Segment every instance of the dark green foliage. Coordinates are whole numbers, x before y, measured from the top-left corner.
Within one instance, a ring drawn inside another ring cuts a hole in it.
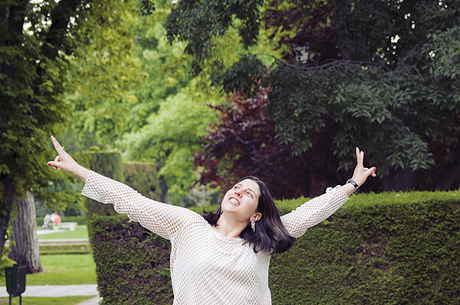
[[[187,52],[193,55],[194,67],[211,66],[207,72],[213,86],[220,86],[229,93],[242,90],[247,93],[254,89],[253,77],[260,75],[260,61],[266,54],[252,54],[247,49],[241,59],[228,68],[223,65],[224,57],[216,51],[215,42],[237,20],[251,25],[246,36],[240,31],[239,36],[246,47],[249,35],[254,42],[257,38],[257,27],[264,27],[282,51],[282,59],[276,60],[263,80],[273,88],[268,98],[272,116],[276,124],[276,135],[297,154],[313,152],[318,144],[318,133],[328,134],[332,139],[328,145],[332,152],[325,152],[317,164],[328,163],[335,169],[351,170],[355,163],[354,148],[358,146],[365,151],[380,178],[379,188],[386,191],[429,190],[450,190],[458,188],[460,146],[458,129],[460,108],[459,88],[460,60],[460,1],[453,0],[384,1],[380,0],[358,1],[315,0],[259,1],[257,10],[251,8],[256,1],[221,1],[207,0],[203,1],[179,1],[168,18],[167,28],[169,41],[176,39],[188,43]],[[239,158],[228,162],[239,163]],[[226,174],[223,169],[217,175]]]
[[[104,298],[101,304],[172,304],[173,298],[169,267],[169,242],[148,231],[137,223],[129,222],[126,216],[103,217],[95,214],[90,221],[91,244],[94,251],[94,260],[96,264],[97,281],[100,296]]]
[[[255,44],[259,33],[259,15],[260,5],[264,2],[259,0],[241,1],[242,0],[231,1],[227,1],[205,0],[207,1],[180,1],[175,5],[167,19],[166,27],[168,40],[171,44],[175,39],[188,42],[184,52],[193,55],[192,67],[195,75],[201,72],[202,68],[203,62],[208,61],[215,67],[216,71],[223,66],[222,61],[216,49],[216,45],[212,38],[222,36],[236,23],[235,19],[240,21],[238,29],[242,44],[247,47]]]
[[[268,71],[260,59],[253,55],[246,55],[241,55],[239,61],[227,69],[226,73],[223,75],[219,75],[219,77],[223,77],[223,80],[214,80],[215,74],[211,75],[211,81],[223,84],[223,90],[226,92],[238,92],[243,91],[246,96],[253,96],[260,91],[259,90],[260,82],[257,80]]]
[[[144,196],[156,200],[160,200],[161,196],[161,191],[158,179],[157,173],[156,164],[143,162],[128,162],[124,164],[124,171],[125,183],[137,191]]]
[[[460,250],[459,232],[460,228],[460,205],[458,201],[433,201],[421,203],[414,203],[343,208],[326,221],[307,232],[290,251],[282,255],[275,255],[272,259],[270,273],[270,284],[274,304],[457,304],[460,300],[460,269],[457,255]]]
[[[89,100],[100,100],[106,97],[107,92],[123,92],[126,85],[131,88],[129,80],[133,75],[138,80],[138,73],[134,72],[130,55],[133,39],[125,29],[129,20],[131,8],[137,9],[132,1],[82,0],[54,1],[2,0],[0,4],[0,253],[3,259],[7,250],[4,246],[5,238],[10,236],[9,221],[15,217],[14,203],[24,196],[28,190],[33,189],[39,200],[46,201],[49,207],[64,209],[66,202],[75,202],[75,193],[62,187],[69,178],[52,170],[46,166],[47,161],[53,160],[56,154],[49,142],[50,136],[62,130],[65,124],[73,118],[83,118],[78,116],[73,117],[69,96],[76,92],[88,97],[88,86],[81,85],[87,83],[98,88],[97,97]],[[99,55],[103,58],[103,69],[98,69],[94,63]],[[121,112],[110,109],[104,112],[112,117]],[[103,80],[95,80],[94,74],[103,75]],[[4,263],[2,259],[0,265],[3,269]],[[85,71],[85,63],[90,67]],[[93,113],[99,110],[91,108]]]
[[[269,279],[273,304],[434,304],[458,304],[460,300],[460,264],[458,256],[460,252],[460,203],[458,192],[442,193],[415,192],[411,193],[384,193],[377,195],[362,194],[352,196],[349,202],[326,221],[307,231],[287,253],[272,256]],[[110,300],[120,300],[115,303],[144,304],[168,304],[173,300],[169,279],[169,242],[148,232],[137,224],[127,222],[126,217],[105,217],[95,216],[92,242],[97,270],[99,288],[105,304],[110,304]],[[283,215],[303,203],[305,199],[277,202]],[[144,287],[148,287],[148,293],[141,292]]]

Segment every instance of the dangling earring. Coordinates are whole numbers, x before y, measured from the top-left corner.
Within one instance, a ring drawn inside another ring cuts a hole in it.
[[[253,231],[254,233],[256,229],[255,225],[255,221],[253,219],[251,222],[251,227]]]

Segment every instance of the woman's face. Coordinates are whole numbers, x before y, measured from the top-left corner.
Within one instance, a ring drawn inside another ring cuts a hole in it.
[[[235,217],[240,221],[245,221],[249,222],[252,216],[257,213],[257,208],[260,195],[260,190],[259,186],[254,180],[246,179],[234,185],[234,187],[227,192],[224,197],[222,203],[221,207],[223,212],[231,214]]]

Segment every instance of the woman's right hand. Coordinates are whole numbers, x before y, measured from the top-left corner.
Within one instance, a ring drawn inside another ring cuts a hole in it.
[[[56,150],[58,154],[54,161],[49,161],[47,166],[52,166],[56,169],[60,168],[67,172],[75,174],[76,176],[86,182],[86,178],[88,177],[89,171],[81,166],[66,152],[64,150],[53,135],[51,139]]]

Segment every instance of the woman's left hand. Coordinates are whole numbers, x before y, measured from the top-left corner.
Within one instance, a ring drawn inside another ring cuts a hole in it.
[[[353,180],[360,186],[365,183],[365,182],[369,176],[376,177],[375,173],[376,169],[375,167],[368,168],[364,167],[363,163],[364,157],[364,152],[360,151],[358,147],[356,147],[356,150],[357,164],[354,171],[353,175],[351,179]]]
[[[359,186],[363,185],[369,176],[376,177],[375,173],[376,169],[375,167],[368,168],[364,167],[363,163],[364,157],[364,152],[359,150],[358,146],[356,149],[357,164],[354,171],[353,175],[351,179],[355,181],[358,185]],[[352,184],[348,183],[343,186],[342,185],[342,190],[349,195],[350,195],[357,190],[355,188]]]

